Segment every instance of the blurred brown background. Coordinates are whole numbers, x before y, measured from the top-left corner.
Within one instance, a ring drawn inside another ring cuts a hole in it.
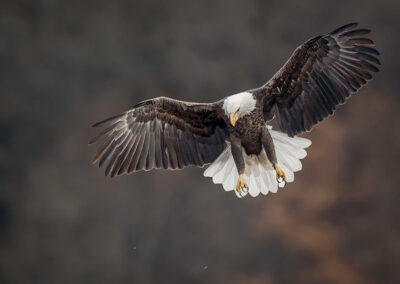
[[[400,246],[399,205],[400,111],[399,89],[400,55],[400,1],[228,1],[106,1],[2,0],[0,7],[0,283],[400,283]],[[202,176],[203,169],[190,168],[180,172],[152,171],[113,179],[105,178],[103,171],[90,164],[94,149],[86,146],[95,131],[89,127],[94,122],[127,109],[138,101],[160,95],[203,102],[218,100],[224,96],[261,85],[285,62],[295,47],[307,39],[355,20],[374,31],[372,36],[381,52],[382,70],[368,86],[306,136],[314,141],[295,182],[276,194],[240,200]]]

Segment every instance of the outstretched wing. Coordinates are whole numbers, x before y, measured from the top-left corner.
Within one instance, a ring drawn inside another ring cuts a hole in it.
[[[343,104],[348,97],[362,87],[368,80],[372,79],[371,73],[379,71],[377,67],[380,63],[377,57],[379,54],[377,50],[373,48],[374,43],[371,39],[364,37],[371,30],[363,29],[358,29],[356,22],[341,27],[328,34],[315,37],[298,47],[286,63],[263,88],[267,90],[264,100],[264,117],[267,121],[275,116],[277,121],[278,127],[289,135],[293,136],[304,131],[309,130],[317,123],[332,113],[338,105]]]
[[[94,127],[102,126],[105,128],[88,143],[92,144],[100,140],[103,141],[93,160],[94,163],[99,163],[99,167],[106,163],[105,175],[113,176],[143,170],[150,170],[154,168],[175,169],[180,169],[190,165],[202,166],[215,160],[225,147],[225,139],[227,135],[227,129],[225,121],[218,115],[219,104],[205,104],[189,103],[162,97],[138,103],[133,109],[95,124]]]

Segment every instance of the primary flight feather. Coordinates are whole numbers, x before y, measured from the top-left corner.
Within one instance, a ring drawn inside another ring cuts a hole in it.
[[[105,166],[105,173],[112,177],[141,170],[162,169],[181,169],[189,165],[202,166],[210,164],[204,175],[212,178],[214,183],[221,183],[226,191],[234,190],[238,197],[242,197],[249,193],[252,197],[277,191],[278,187],[294,180],[294,172],[301,170],[301,159],[307,155],[305,149],[312,143],[307,139],[294,136],[310,129],[329,115],[352,94],[356,92],[372,78],[372,73],[377,72],[380,64],[378,57],[379,53],[374,47],[374,42],[366,36],[371,30],[357,28],[357,23],[351,23],[335,30],[330,33],[312,38],[297,48],[287,62],[266,84],[261,87],[229,96],[215,103],[195,103],[180,101],[164,97],[155,98],[139,103],[130,110],[102,121],[93,126],[104,128],[89,144],[102,141],[92,162]],[[279,131],[273,130],[266,122],[276,119]]]

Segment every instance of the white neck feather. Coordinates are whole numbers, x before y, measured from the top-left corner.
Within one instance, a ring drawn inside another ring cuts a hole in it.
[[[230,114],[234,114],[235,112],[239,110],[239,118],[251,113],[255,108],[256,104],[256,101],[251,93],[247,92],[242,92],[228,97],[224,102],[223,107],[225,114],[229,117]]]

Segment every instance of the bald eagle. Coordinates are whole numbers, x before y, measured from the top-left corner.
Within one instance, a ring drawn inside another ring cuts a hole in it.
[[[378,52],[374,47],[374,42],[365,36],[370,30],[357,28],[357,23],[351,23],[338,28],[327,34],[314,37],[298,47],[279,71],[263,86],[226,97],[214,103],[197,103],[181,101],[165,97],[159,97],[138,103],[132,109],[99,122],[92,126],[104,128],[89,144],[102,141],[94,157],[93,162],[105,167],[105,175],[113,177],[142,170],[161,169],[181,169],[191,165],[202,167],[211,164],[203,174],[208,177],[212,177],[213,183],[222,184],[225,191],[234,191],[239,198],[249,194],[254,197],[262,193],[275,192],[287,182],[294,182],[294,172],[301,170],[302,166],[300,160],[306,156],[305,149],[311,144],[310,140],[295,136],[309,130],[316,124],[333,113],[337,106],[345,103],[346,99],[356,92],[372,78],[372,72],[378,72]],[[267,123],[274,119],[278,130],[273,130]]]

